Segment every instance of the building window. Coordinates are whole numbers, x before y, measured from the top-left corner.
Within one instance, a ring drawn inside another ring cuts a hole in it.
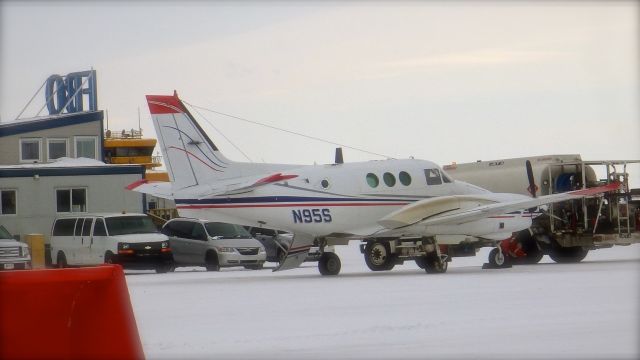
[[[59,138],[57,139],[47,139],[48,161],[54,160],[63,157],[68,157],[68,139]]]
[[[42,139],[38,138],[26,138],[24,139],[20,139],[20,146],[19,150],[21,162],[30,162],[28,163],[41,162],[42,160],[41,153],[42,143]]]
[[[0,211],[0,215],[15,215],[17,212],[17,190],[0,190],[0,200],[1,204]]]
[[[75,136],[75,158],[81,157],[93,159],[97,159],[98,149],[98,138],[95,136]]]
[[[87,212],[87,193],[86,188],[75,188],[71,189],[60,189],[56,190],[56,198],[57,212],[60,213],[83,212]]]

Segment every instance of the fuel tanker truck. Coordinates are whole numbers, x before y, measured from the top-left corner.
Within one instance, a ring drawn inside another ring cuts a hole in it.
[[[640,189],[629,189],[628,164],[640,163],[640,160],[619,160],[583,161],[580,155],[572,155],[552,155],[505,159],[446,165],[444,169],[452,177],[487,189],[494,192],[518,193],[535,197],[537,196],[595,187],[617,181],[623,184],[618,191],[607,193],[599,197],[568,201],[545,206],[540,208],[543,214],[534,219],[531,228],[514,234],[512,239],[504,240],[501,245],[503,251],[510,255],[506,260],[515,263],[537,263],[546,254],[557,263],[581,262],[590,250],[640,242]]]

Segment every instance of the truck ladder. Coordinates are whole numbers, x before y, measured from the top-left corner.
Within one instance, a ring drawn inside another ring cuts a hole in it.
[[[626,171],[626,163],[624,163],[622,173],[615,172],[615,166],[613,166],[614,171],[609,174],[609,179],[620,182],[622,185],[621,187],[614,196],[617,215],[617,222],[618,236],[622,238],[629,238],[631,235],[630,212],[629,206],[630,194],[628,184],[628,174]]]

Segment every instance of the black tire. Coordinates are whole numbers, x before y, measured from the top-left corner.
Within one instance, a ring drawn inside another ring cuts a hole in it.
[[[65,254],[61,251],[59,251],[57,255],[57,262],[56,267],[59,268],[64,268],[68,267],[68,265]]]
[[[448,268],[448,262],[444,261],[440,259],[436,256],[426,256],[425,259],[425,265],[424,269],[426,273],[431,274],[438,274],[445,273]]]
[[[558,263],[576,263],[580,262],[587,256],[589,249],[580,246],[568,247],[563,247],[556,245],[550,250],[549,255],[551,259]]]
[[[544,255],[544,251],[539,248],[538,248],[527,251],[526,250],[527,255],[523,261],[527,264],[536,264],[540,262]]]
[[[366,264],[370,270],[375,271],[387,271],[392,269],[395,265],[388,243],[381,242],[377,241],[369,241],[365,247],[364,255]]]
[[[277,253],[277,260],[278,264],[282,264],[286,257],[286,252],[284,250],[280,249],[279,249]]]
[[[104,259],[104,263],[107,264],[115,264],[115,258],[114,254],[109,251],[105,253]]]
[[[341,262],[339,258],[335,253],[331,252],[324,252],[318,261],[318,268],[321,275],[338,275],[341,269]]]
[[[531,234],[528,229],[526,229],[517,234],[517,240],[520,244],[522,249],[527,255],[518,262],[520,264],[537,264],[541,260],[544,255],[544,252],[541,247],[536,240]]]
[[[424,257],[419,257],[415,259],[415,261],[417,265],[420,269],[425,269],[427,265],[427,258],[423,256]]]
[[[264,264],[262,263],[258,264],[250,265],[245,265],[244,268],[250,270],[259,270],[263,269]]]
[[[160,274],[161,273],[174,272],[175,270],[175,265],[172,259],[163,263],[157,265],[155,271]]]
[[[488,260],[490,264],[494,267],[505,267],[509,265],[509,259],[508,255],[504,252],[500,252],[497,248],[493,248],[489,254]]]
[[[209,252],[206,256],[205,261],[205,266],[207,271],[218,271],[220,270],[220,266],[217,254],[213,252]]]

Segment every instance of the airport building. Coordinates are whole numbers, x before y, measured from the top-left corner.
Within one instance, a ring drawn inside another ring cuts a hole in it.
[[[111,212],[147,212],[145,195],[127,190],[125,186],[145,178],[145,166],[136,164],[119,165],[105,164],[103,112],[92,106],[86,111],[70,112],[0,123],[0,224],[19,239],[23,239],[28,234],[44,234],[46,246],[49,241],[49,236],[53,222],[56,217],[80,213]],[[76,102],[76,110],[83,110]]]

